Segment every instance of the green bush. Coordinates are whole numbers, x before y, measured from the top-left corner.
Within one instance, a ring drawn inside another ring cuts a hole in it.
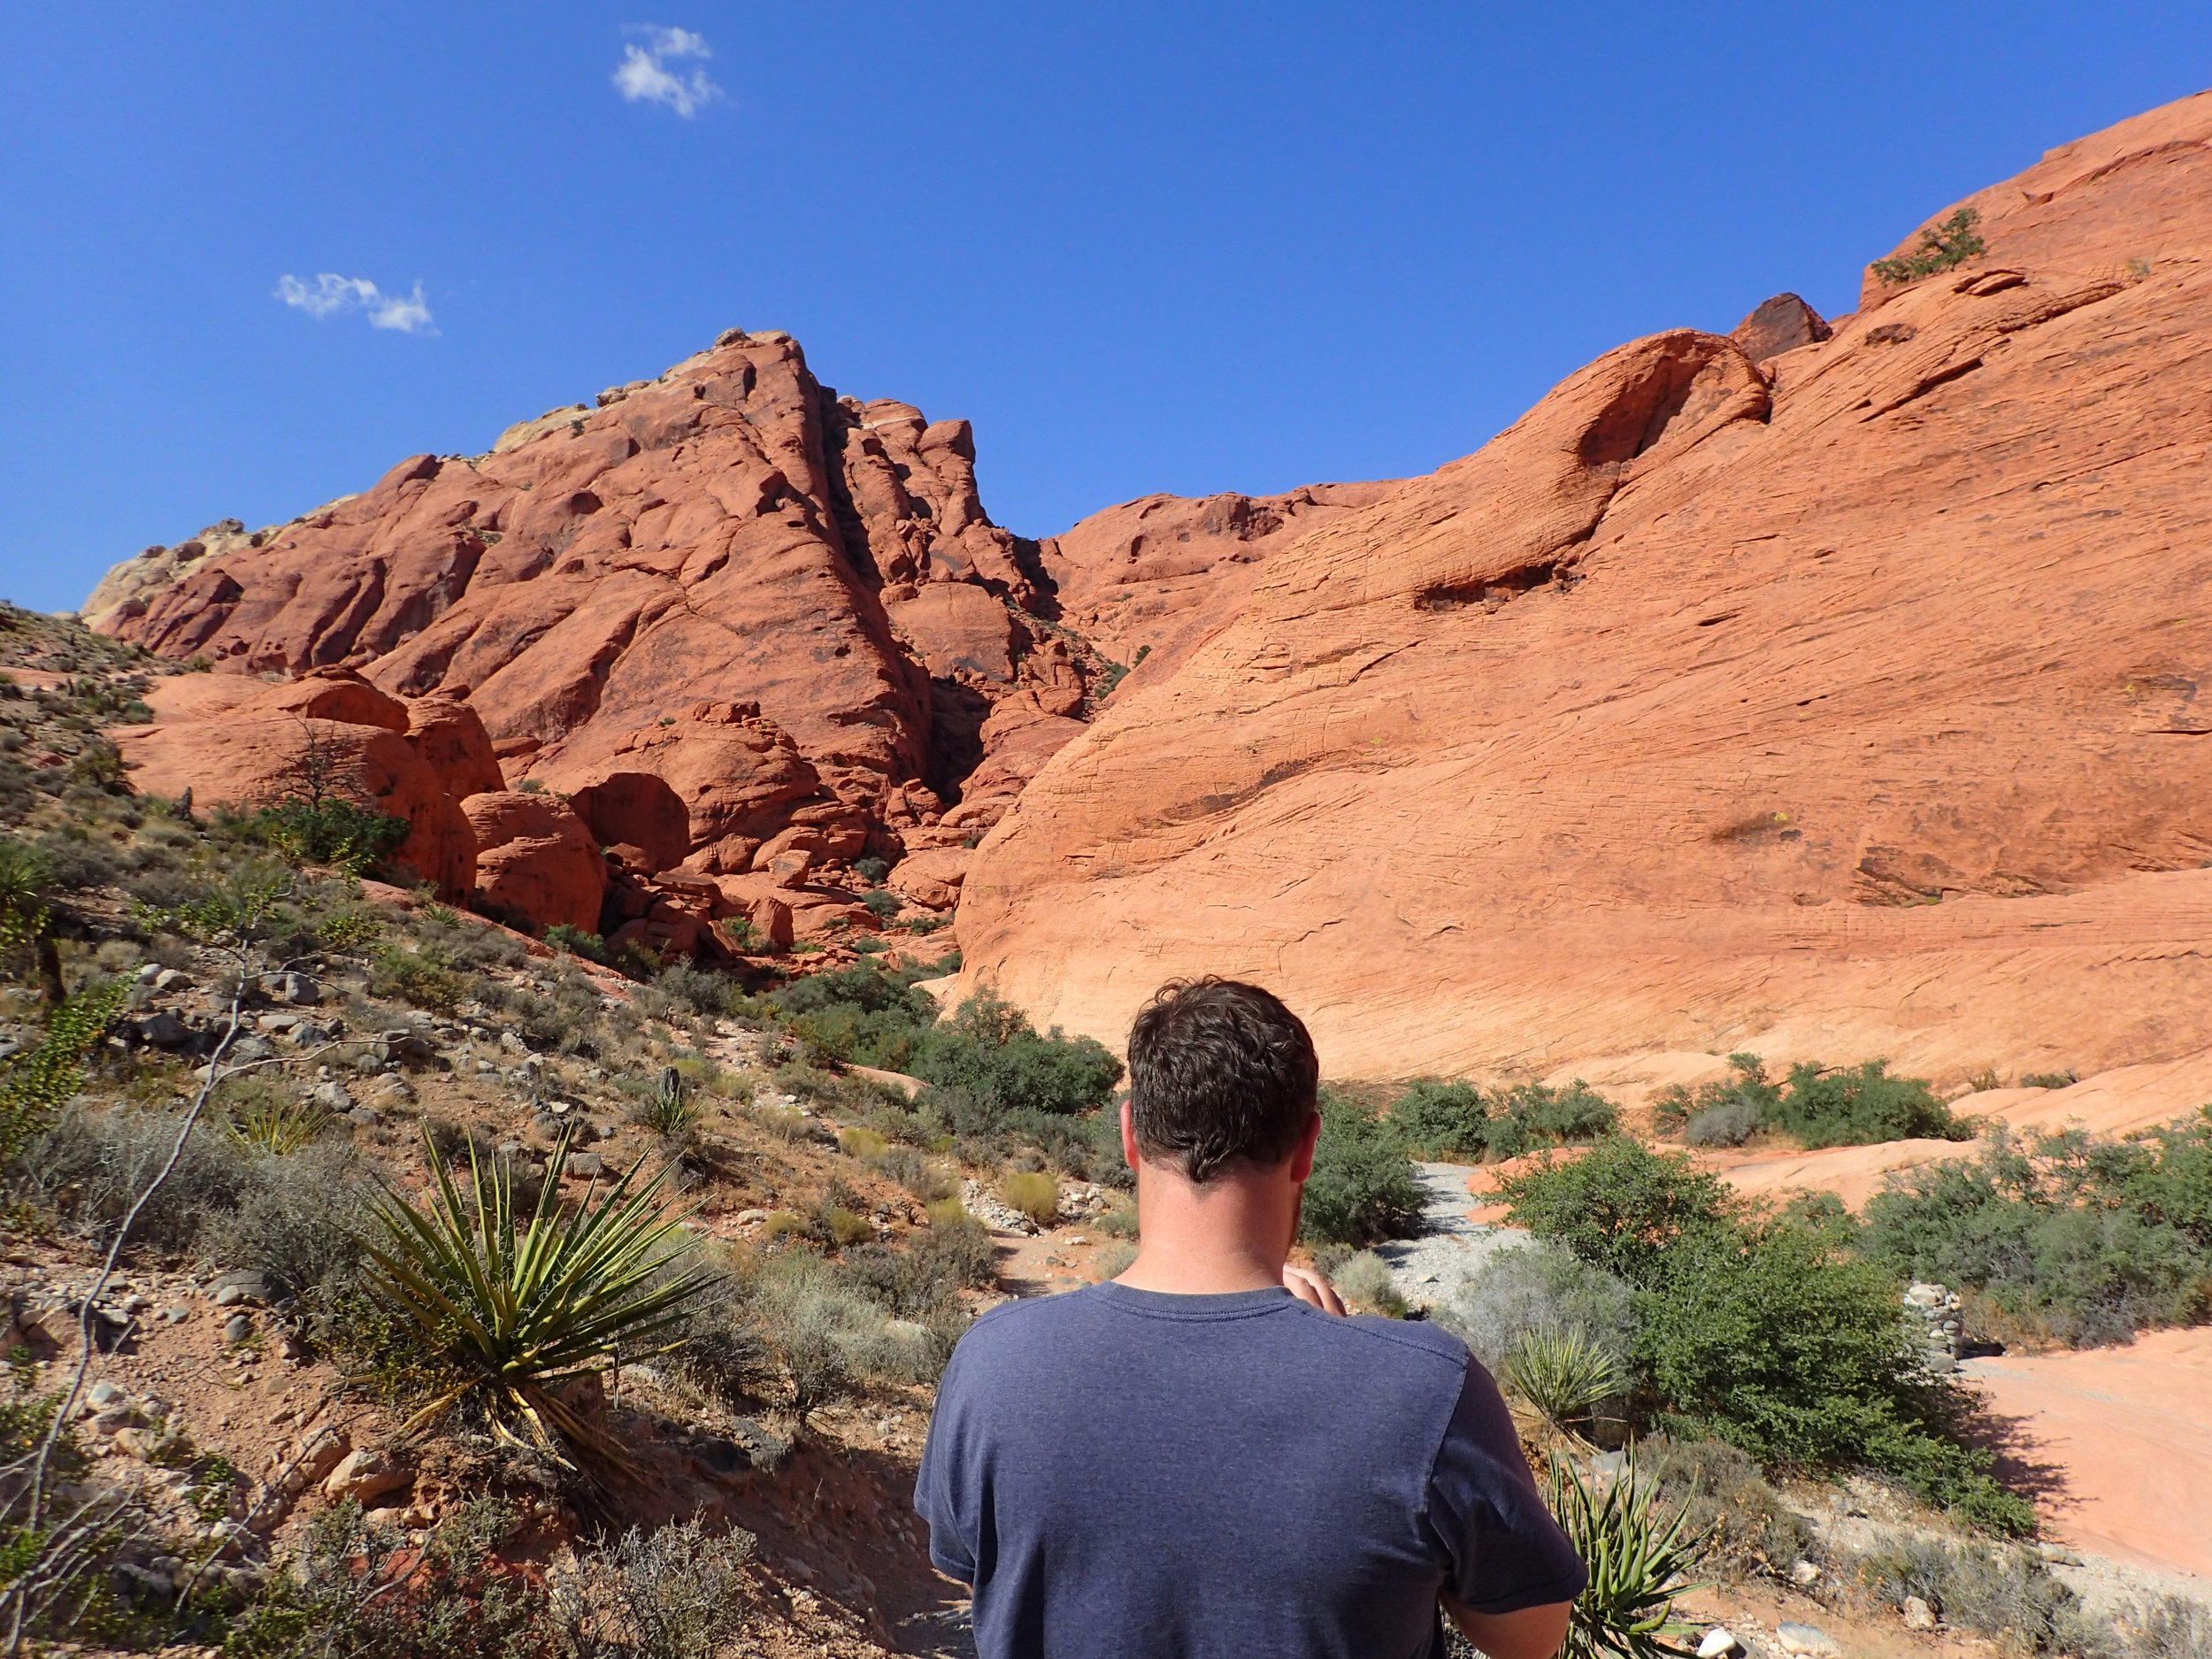
[[[1883,258],[1871,263],[1870,269],[1885,285],[1895,285],[1955,267],[1967,259],[1985,251],[1985,242],[1978,231],[1979,215],[1976,209],[1962,207],[1939,223],[1924,228],[1915,252],[1906,256]]]
[[[907,977],[886,973],[871,963],[799,979],[770,995],[768,1000],[785,1018],[787,1027],[818,1057],[900,1071],[910,1071],[914,1056],[935,1019],[936,1007],[927,995],[913,989]]]
[[[1755,1463],[1739,1448],[1717,1440],[1680,1440],[1662,1433],[1644,1436],[1637,1445],[1640,1470],[1657,1485],[1664,1500],[1687,1509],[1693,1528],[1710,1537],[1712,1553],[1742,1572],[1784,1572],[1814,1546],[1813,1528],[1763,1477]]]
[[[1644,1416],[1671,1433],[1730,1442],[1764,1463],[1809,1469],[1869,1466],[1978,1524],[2014,1532],[2032,1526],[2032,1509],[1990,1479],[1990,1455],[1961,1446],[1954,1436],[1966,1404],[1961,1394],[1916,1370],[1903,1327],[1896,1277],[1853,1248],[1852,1225],[1837,1206],[1802,1205],[1778,1213],[1752,1212],[1685,1155],[1664,1155],[1618,1138],[1571,1160],[1557,1158],[1501,1183],[1511,1220],[1636,1286],[1640,1331],[1634,1356]]]
[[[1330,1271],[1326,1277],[1354,1310],[1401,1318],[1408,1313],[1408,1303],[1398,1290],[1387,1262],[1371,1250],[1355,1253]]]
[[[2138,1328],[2199,1321],[2212,1310],[2212,1110],[2125,1142],[2100,1141],[2078,1130],[2021,1137],[1997,1130],[1974,1159],[1932,1164],[1898,1176],[1867,1205],[1866,1248],[1901,1275],[1972,1288],[1998,1311],[2031,1333],[2080,1346],[2126,1341]]]
[[[1479,1161],[1488,1144],[1488,1109],[1479,1091],[1465,1081],[1417,1077],[1388,1108],[1388,1117],[1412,1156],[1425,1159],[1458,1157]]]
[[[1578,1156],[1544,1158],[1536,1167],[1501,1179],[1498,1187],[1512,1224],[1564,1244],[1574,1255],[1642,1289],[1659,1281],[1670,1254],[1688,1240],[1727,1229],[1740,1204],[1720,1177],[1696,1168],[1686,1155],[1657,1153],[1631,1137],[1613,1137]]]
[[[1796,1064],[1781,1085],[1770,1080],[1757,1055],[1730,1055],[1731,1077],[1690,1091],[1677,1084],[1655,1097],[1655,1120],[1663,1130],[1681,1130],[1694,1122],[1700,1125],[1694,1145],[1737,1145],[1748,1137],[1754,1125],[1788,1133],[1808,1148],[1876,1143],[1907,1138],[1970,1139],[1974,1126],[1956,1118],[1922,1079],[1890,1076],[1885,1061],[1874,1060],[1855,1068],[1827,1068],[1813,1063]]]
[[[1321,1125],[1312,1172],[1304,1190],[1301,1235],[1310,1242],[1330,1242],[1360,1246],[1410,1233],[1422,1210],[1422,1194],[1400,1137],[1386,1121],[1325,1090],[1322,1102]]]
[[[1495,1159],[1512,1158],[1542,1148],[1587,1143],[1617,1133],[1619,1115],[1614,1104],[1578,1079],[1558,1089],[1533,1082],[1516,1086],[1500,1098],[1487,1130],[1487,1149]]]
[[[918,1047],[910,1069],[913,1074],[942,1088],[962,1091],[987,1112],[1003,1114],[1023,1110],[1068,1116],[1094,1110],[1110,1100],[1123,1074],[1122,1063],[1092,1038],[1066,1039],[1057,1027],[1041,1036],[1020,1011],[986,991],[965,1002],[949,1020],[929,1029]]]
[[[408,821],[341,798],[328,796],[314,801],[294,795],[223,826],[227,833],[269,846],[295,861],[330,865],[354,874],[365,871],[396,851],[406,841],[411,829]]]
[[[114,980],[84,990],[55,1010],[40,1041],[0,1064],[0,1168],[12,1164],[28,1144],[52,1123],[55,1114],[83,1085],[87,1059],[122,1007],[127,987]]]
[[[1824,1069],[1809,1063],[1794,1066],[1768,1121],[1798,1139],[1808,1148],[1869,1144],[1913,1138],[1971,1140],[1975,1127],[1955,1118],[1923,1079],[1890,1077],[1884,1061],[1874,1059],[1855,1069]]]

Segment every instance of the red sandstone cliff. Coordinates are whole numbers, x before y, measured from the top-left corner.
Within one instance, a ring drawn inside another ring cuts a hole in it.
[[[1046,1021],[1118,1041],[1138,1002],[1171,973],[1256,974],[1306,1011],[1335,1073],[1528,1067],[1653,1049],[1890,1055],[1916,1069],[2104,1067],[2211,1047],[2212,716],[2198,692],[2211,673],[2212,410],[2212,95],[2124,122],[1974,197],[1987,251],[1957,268],[1868,296],[1826,339],[1781,308],[1737,339],[1683,330],[1627,344],[1573,375],[1482,451],[1300,532],[1256,571],[1244,604],[1170,673],[1131,685],[1041,772],[976,855],[959,911],[968,984],[993,983]]]

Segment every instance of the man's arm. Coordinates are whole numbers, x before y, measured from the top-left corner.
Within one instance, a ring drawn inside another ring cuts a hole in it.
[[[1447,1590],[1440,1597],[1443,1608],[1461,1631],[1489,1659],[1551,1659],[1562,1646],[1569,1627],[1571,1602],[1544,1604],[1502,1614],[1481,1614],[1462,1606]]]

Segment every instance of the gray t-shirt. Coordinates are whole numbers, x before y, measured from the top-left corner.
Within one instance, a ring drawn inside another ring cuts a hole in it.
[[[1573,1599],[1586,1581],[1583,1565],[1544,1506],[1494,1383],[1456,1339],[1427,1324],[1326,1315],[1279,1288],[1217,1295],[1168,1295],[1109,1284],[990,1311],[958,1343],[940,1392],[915,1495],[939,1570],[973,1586],[976,1641],[981,1659],[1172,1659],[1265,1655],[1271,1659],[1420,1659],[1445,1652],[1436,1595],[1443,1586],[1474,1611],[1500,1613]]]

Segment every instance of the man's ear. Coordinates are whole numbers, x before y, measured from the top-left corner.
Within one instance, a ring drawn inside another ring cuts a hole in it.
[[[1295,1183],[1303,1184],[1311,1174],[1321,1120],[1317,1109],[1313,1114],[1292,1156],[1290,1168],[1291,1179]]]
[[[1141,1156],[1134,1132],[1132,1105],[1125,1096],[1121,1104],[1119,1115],[1122,1147],[1127,1166],[1134,1173],[1140,1167]]]

